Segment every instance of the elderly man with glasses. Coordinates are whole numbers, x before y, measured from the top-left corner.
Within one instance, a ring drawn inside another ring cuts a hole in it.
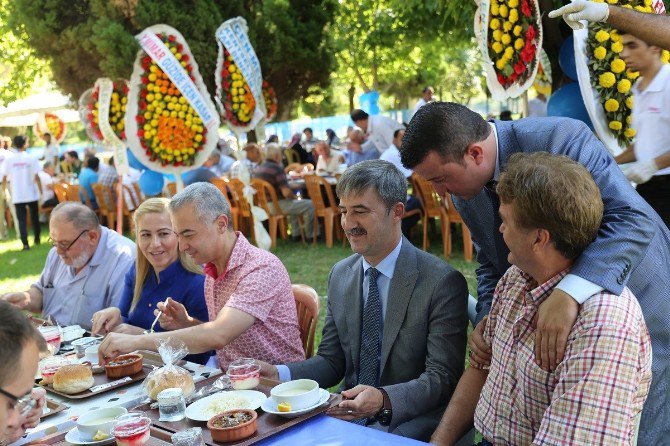
[[[50,242],[53,247],[49,253],[40,279],[26,291],[3,294],[0,298],[20,308],[35,312],[41,312],[45,317],[49,316],[61,325],[77,324],[87,329],[91,329],[91,318],[94,313],[102,309],[118,305],[123,289],[124,277],[135,259],[135,246],[132,241],[100,225],[96,215],[91,209],[79,203],[67,202],[60,204],[53,210],[49,224]]]

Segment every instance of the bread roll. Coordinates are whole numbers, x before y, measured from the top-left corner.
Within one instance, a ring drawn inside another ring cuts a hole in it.
[[[73,394],[83,392],[93,386],[94,382],[90,366],[79,364],[74,365],[67,365],[60,368],[53,376],[53,388],[57,391],[68,394]]]
[[[152,400],[157,400],[157,395],[163,390],[170,388],[181,388],[185,396],[187,396],[194,392],[195,388],[192,376],[186,370],[178,368],[170,369],[159,370],[152,376],[148,378],[145,385],[146,387],[147,393]]]

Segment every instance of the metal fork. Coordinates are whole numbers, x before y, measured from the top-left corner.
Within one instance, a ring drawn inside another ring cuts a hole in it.
[[[154,333],[154,328],[159,319],[162,314],[162,310],[160,310],[157,315],[152,324],[151,325],[150,330],[148,331],[145,330],[144,334],[149,334]]]

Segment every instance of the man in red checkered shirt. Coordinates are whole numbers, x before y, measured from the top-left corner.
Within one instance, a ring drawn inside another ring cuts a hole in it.
[[[531,154],[515,154],[497,184],[502,222],[500,230],[510,250],[509,259],[512,266],[498,283],[484,333],[484,339],[493,352],[489,370],[468,368],[461,379],[438,428],[433,435],[432,444],[452,445],[473,425],[484,435],[482,445],[550,445],[635,444],[639,418],[651,381],[651,343],[639,304],[627,287],[618,297],[603,290],[585,301],[580,308],[577,320],[570,333],[563,361],[553,370],[545,371],[536,362],[535,347],[547,340],[534,340],[538,332],[534,328],[538,308],[569,270],[573,262],[594,239],[601,225],[603,206],[600,192],[589,172],[581,165],[565,157],[539,152]]]

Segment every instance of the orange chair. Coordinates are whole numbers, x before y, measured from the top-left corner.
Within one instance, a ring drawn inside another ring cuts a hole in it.
[[[88,207],[92,208],[90,198],[85,188],[79,185],[69,184],[66,190],[67,192],[67,201],[71,201],[82,202]]]
[[[250,229],[248,232],[249,238],[256,240],[255,239],[254,223],[253,214],[251,210],[251,204],[249,203],[244,195],[245,184],[240,180],[236,178],[229,180],[227,184],[230,191],[231,202],[238,210],[239,214],[239,218],[243,219],[247,222]]]
[[[276,247],[277,230],[279,229],[281,238],[285,240],[288,238],[287,227],[287,219],[280,206],[276,192],[273,186],[269,183],[260,179],[252,179],[251,185],[256,191],[254,197],[254,201],[257,206],[265,210],[268,216],[269,233],[272,243],[272,248]],[[303,244],[305,240],[304,232],[302,227],[298,229],[302,236]]]
[[[331,185],[323,178],[317,175],[305,175],[304,179],[306,188],[314,207],[314,227],[313,244],[316,244],[316,230],[319,218],[323,218],[326,241],[326,246],[331,249],[333,245],[333,233],[336,226],[338,227],[338,235],[341,235],[341,226],[336,224],[336,217],[340,216],[340,211],[335,200]],[[322,193],[322,186],[325,189],[328,203],[324,200]]]
[[[447,209],[442,205],[441,200],[431,183],[415,173],[411,177],[414,190],[418,195],[422,208],[423,244],[422,250],[427,251],[430,245],[428,237],[428,224],[430,219],[440,219],[443,242],[443,251],[445,258],[448,256],[448,244],[449,218],[447,214]]]
[[[115,221],[116,215],[112,191],[109,187],[99,183],[92,184],[92,189],[97,202],[100,215],[106,218],[106,226],[114,231],[115,228]]]
[[[238,230],[239,222],[239,209],[233,205],[232,201],[228,187],[228,181],[224,179],[220,178],[214,178],[209,181],[220,190],[228,203],[231,212],[233,228],[234,230]]]
[[[471,262],[473,258],[473,244],[470,231],[463,221],[462,218],[456,209],[449,194],[447,194],[445,199],[443,199],[443,203],[446,208],[449,225],[446,227],[450,227],[450,223],[460,223],[462,226],[462,232],[464,252],[464,258],[467,262]],[[448,255],[452,253],[451,231],[447,231],[446,235],[447,237],[447,249]]]
[[[316,291],[312,287],[302,284],[293,284],[292,288],[296,304],[296,308],[301,339],[306,358],[307,359],[313,356],[314,352],[315,333],[319,315],[319,297]]]
[[[170,195],[166,198],[170,198],[175,195],[176,195],[177,191],[176,183],[174,182],[168,182],[166,186],[169,194]]]
[[[64,183],[60,182],[62,183],[54,183],[54,192],[60,204],[61,203],[67,201],[68,201],[67,196],[67,192],[68,184]]]

